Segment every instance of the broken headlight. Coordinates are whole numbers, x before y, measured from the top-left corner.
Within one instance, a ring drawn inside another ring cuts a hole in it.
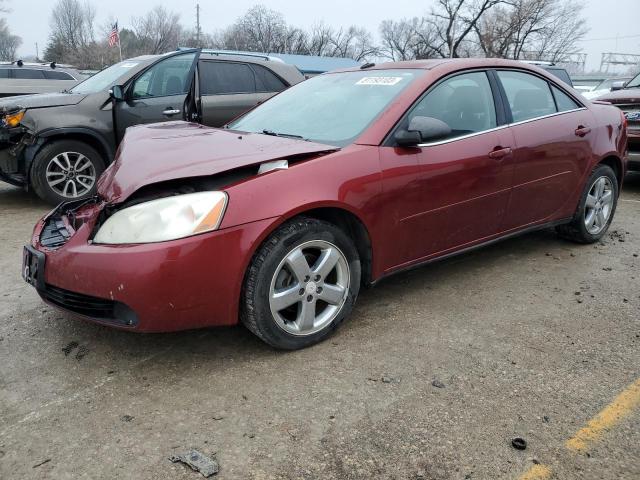
[[[18,126],[22,120],[25,114],[26,110],[23,109],[16,112],[5,114],[2,120],[4,126],[9,128],[13,128]]]
[[[107,244],[127,244],[160,242],[182,238],[215,230],[220,226],[227,204],[227,193],[218,191],[210,191],[179,195],[153,200],[119,210],[107,219],[99,229],[94,238],[94,243]]]

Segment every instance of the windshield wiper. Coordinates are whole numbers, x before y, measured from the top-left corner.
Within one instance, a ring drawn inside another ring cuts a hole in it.
[[[263,134],[273,136],[279,137],[290,138],[300,139],[304,140],[304,137],[303,137],[299,135],[282,133],[275,132],[271,130],[265,129],[261,131]]]

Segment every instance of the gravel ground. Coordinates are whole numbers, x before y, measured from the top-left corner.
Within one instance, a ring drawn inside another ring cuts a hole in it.
[[[240,327],[151,335],[125,333],[79,321],[48,307],[20,279],[21,248],[46,206],[19,189],[0,185],[0,407],[0,479],[127,478],[145,479],[204,478],[167,457],[193,447],[220,461],[219,479],[516,479],[538,461],[552,468],[554,479],[640,479],[640,411],[634,410],[592,446],[587,456],[568,452],[563,443],[640,376],[640,176],[629,177],[611,231],[600,245],[582,246],[564,242],[548,231],[531,234],[391,278],[362,294],[351,319],[328,342],[302,351],[287,353],[272,350]],[[528,448],[520,452],[511,447],[512,437],[525,437]]]

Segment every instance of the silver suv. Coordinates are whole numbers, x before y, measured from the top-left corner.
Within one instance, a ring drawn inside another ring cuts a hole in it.
[[[53,62],[49,64],[31,63],[26,63],[19,60],[18,61],[9,63],[0,63],[0,97],[44,93],[57,92],[74,87],[78,83],[88,77],[81,74],[76,70],[66,65],[57,65]]]

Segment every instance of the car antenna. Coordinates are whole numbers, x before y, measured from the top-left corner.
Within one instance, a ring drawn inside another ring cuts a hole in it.
[[[375,63],[374,63],[369,62],[364,64],[359,68],[362,69],[367,69],[375,66]]]

